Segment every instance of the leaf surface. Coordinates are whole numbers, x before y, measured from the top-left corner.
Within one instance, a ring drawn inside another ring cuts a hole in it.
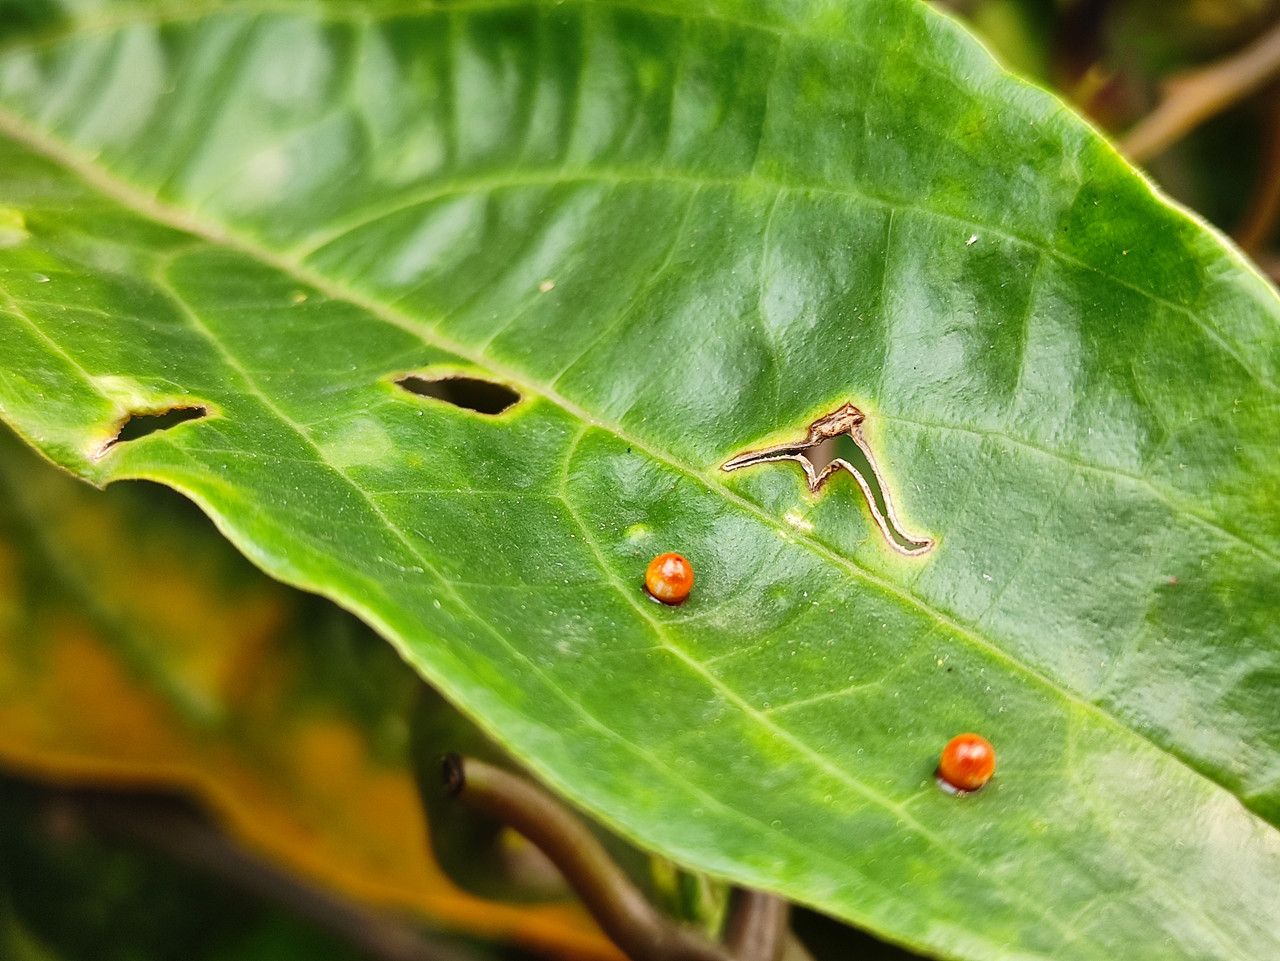
[[[1233,250],[1165,201],[1057,101],[1008,77],[958,27],[914,1],[519,2],[119,4],[99,1],[62,8],[35,3],[0,55],[0,181],[10,213],[0,264],[3,416],[52,458],[92,481],[153,478],[187,493],[265,571],[341,602],[376,627],[428,678],[559,790],[627,835],[696,867],[784,893],[922,950],[957,958],[1264,958],[1280,949],[1280,613],[1274,588],[1280,550],[1279,300]],[[938,542],[921,558],[889,551],[849,476],[810,496],[794,463],[719,471],[737,453],[802,437],[810,420],[854,402],[905,529]],[[962,730],[979,730],[998,747],[997,778],[977,796],[948,797],[931,777],[940,746]],[[405,392],[398,378],[463,374],[509,385],[522,401],[496,417]],[[699,580],[681,608],[651,604],[639,587],[648,559],[670,549],[690,557]],[[112,445],[127,417],[179,407],[207,416]]]

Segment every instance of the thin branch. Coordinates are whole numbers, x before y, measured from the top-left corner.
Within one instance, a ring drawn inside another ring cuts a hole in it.
[[[444,776],[449,790],[469,807],[509,825],[539,847],[559,869],[603,931],[632,961],[735,961],[725,948],[712,942],[693,929],[681,926],[658,911],[617,865],[587,826],[545,791],[523,778],[478,760],[451,755],[444,760]]]
[[[776,896],[757,891],[741,889],[735,893],[735,901],[725,941],[736,961],[781,961],[786,939],[790,932],[790,906],[788,902]]]
[[[1121,142],[1122,151],[1135,161],[1144,161],[1162,152],[1202,123],[1260,88],[1273,77],[1280,74],[1280,22],[1243,50],[1215,63],[1171,78],[1166,85],[1166,95],[1159,106],[1135,126]]]

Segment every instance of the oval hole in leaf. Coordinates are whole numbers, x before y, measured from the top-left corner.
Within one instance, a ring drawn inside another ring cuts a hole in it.
[[[473,377],[455,375],[432,378],[415,375],[406,375],[395,380],[398,386],[410,393],[443,401],[458,407],[491,416],[500,414],[519,402],[521,395],[513,389],[503,384]]]
[[[103,452],[119,444],[139,439],[160,431],[167,430],[186,422],[203,418],[208,415],[208,409],[202,405],[174,406],[173,408],[157,411],[145,411],[131,412],[125,419],[115,437],[102,446]]]

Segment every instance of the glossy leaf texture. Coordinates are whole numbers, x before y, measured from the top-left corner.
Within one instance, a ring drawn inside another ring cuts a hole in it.
[[[423,809],[408,762],[408,721],[421,683],[388,646],[347,613],[273,582],[247,564],[188,503],[161,487],[130,485],[99,493],[70,479],[5,433],[0,439],[0,767],[42,780],[88,788],[183,792],[202,803],[239,842],[307,882],[354,902],[417,916],[427,922],[498,942],[520,943],[580,961],[615,961],[617,953],[562,890],[542,900],[563,902],[520,908],[468,896],[432,861]]]
[[[3,416],[50,457],[93,482],[146,477],[181,489],[255,562],[278,578],[334,598],[384,633],[419,671],[560,792],[629,837],[697,868],[774,890],[937,956],[980,959],[1264,959],[1280,952],[1280,620],[1275,586],[1280,547],[1277,295],[1221,240],[1166,201],[1058,101],[1005,75],[959,27],[915,0],[704,0],[112,3],[31,3],[0,54],[0,174],[8,228],[0,262]],[[852,401],[906,530],[937,542],[920,558],[889,551],[847,474],[810,496],[794,462],[720,471],[739,452],[803,437],[809,422]],[[970,729],[996,745],[999,773],[978,795],[951,797],[932,778],[941,745]],[[471,376],[509,385],[522,399],[502,414],[484,415],[397,386],[405,374]],[[694,595],[678,609],[653,604],[640,588],[650,558],[679,551],[696,569]],[[125,418],[177,407],[206,416],[111,445]]]

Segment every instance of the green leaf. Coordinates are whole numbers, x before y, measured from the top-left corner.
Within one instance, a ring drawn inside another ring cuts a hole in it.
[[[1280,466],[1280,300],[1236,252],[1158,196],[1102,140],[1049,96],[1009,78],[957,26],[913,0],[318,3],[301,0],[134,4],[87,0],[68,8],[34,3],[0,55],[0,166],[9,237],[0,256],[3,416],[52,458],[93,482],[154,478],[193,497],[248,556],[278,578],[334,598],[374,625],[429,679],[559,791],[625,834],[695,868],[775,890],[922,950],[958,958],[1267,958],[1280,951],[1280,604]],[[803,437],[811,419],[852,401],[906,531],[937,540],[920,558],[891,551],[846,474],[809,496],[795,464],[767,463],[726,475],[719,466],[742,451]],[[941,745],[961,730],[979,730],[997,745],[1000,772],[979,794],[957,798],[938,790],[931,775]],[[461,374],[510,385],[522,400],[496,417],[404,391],[398,377]],[[669,549],[690,557],[699,580],[681,608],[651,604],[639,586],[648,559]],[[111,445],[126,418],[176,408],[206,416]]]

